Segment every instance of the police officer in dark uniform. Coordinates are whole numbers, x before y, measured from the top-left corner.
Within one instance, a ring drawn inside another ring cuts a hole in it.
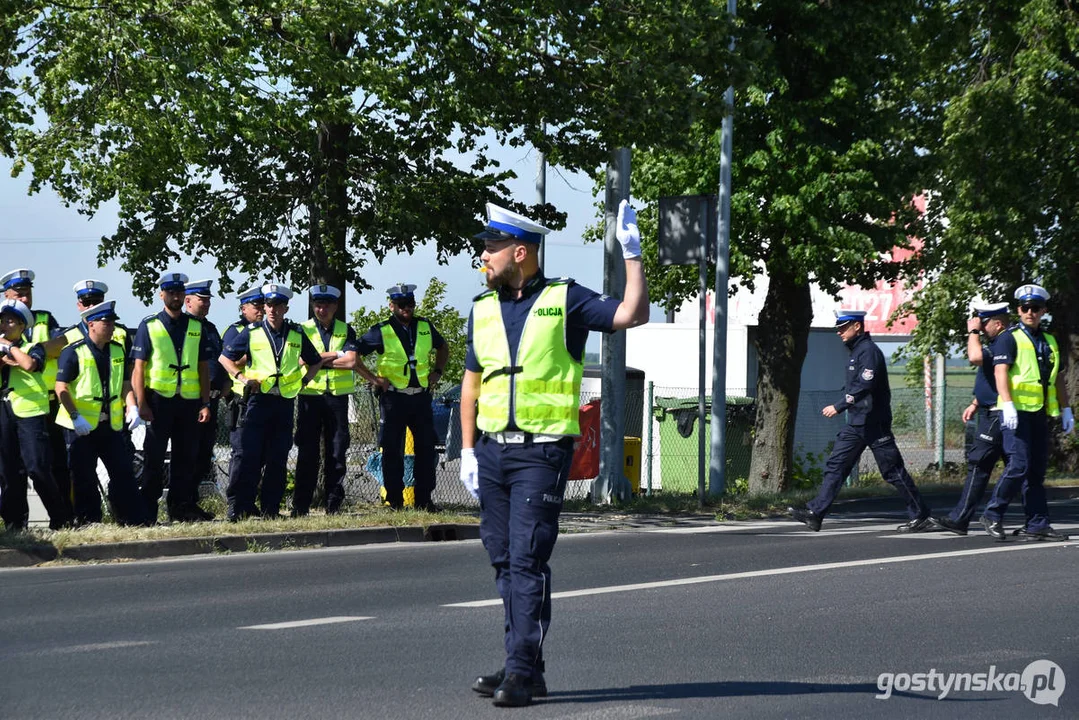
[[[1009,327],[1008,302],[974,306],[975,316],[968,321],[968,360],[978,368],[971,403],[964,410],[962,416],[965,423],[974,423],[974,435],[967,453],[968,473],[959,500],[948,516],[930,519],[935,528],[966,536],[969,523],[986,490],[993,469],[1004,453],[999,412],[996,407],[997,393],[991,352],[981,339],[983,335],[990,342]]]
[[[180,522],[202,521],[205,516],[193,506],[198,424],[208,422],[210,417],[209,380],[210,340],[201,321],[182,312],[188,276],[182,273],[166,272],[159,277],[160,296],[164,304],[164,311],[144,318],[136,332],[131,351],[133,361],[132,384],[141,417],[148,424],[144,444],[144,465],[141,490],[149,518],[155,519],[164,484],[164,462],[166,448],[171,440],[169,476],[168,513],[170,520]]]
[[[108,285],[102,281],[93,279],[85,279],[74,283],[73,290],[76,295],[76,308],[80,315],[86,310],[105,301],[105,297],[108,292]],[[78,323],[66,329],[63,334],[67,345],[87,337],[87,323],[81,319]],[[115,327],[112,339],[124,346],[125,354],[129,353],[133,335],[129,329],[119,322],[114,322]]]
[[[321,368],[322,358],[297,324],[284,318],[293,293],[287,286],[272,283],[262,286],[266,314],[263,321],[243,329],[224,348],[219,360],[228,373],[246,386],[247,399],[239,440],[242,450],[235,478],[227,487],[228,519],[234,521],[257,515],[267,518],[277,518],[286,487],[286,465],[292,440],[295,400],[301,389]],[[259,506],[254,503],[258,494]]]
[[[864,328],[865,310],[841,310],[836,313],[836,332],[850,351],[844,399],[821,410],[824,417],[831,418],[846,410],[848,414],[848,422],[839,432],[826,465],[821,488],[817,496],[805,506],[787,508],[792,518],[807,525],[811,530],[819,531],[823,519],[839,492],[841,486],[867,447],[871,450],[884,479],[895,487],[906,502],[909,520],[896,529],[904,534],[930,530],[930,510],[923,500],[906,468],[891,431],[892,417],[888,376],[883,354]]]
[[[1042,286],[1026,284],[1016,289],[1015,298],[1019,303],[1019,324],[998,336],[991,347],[1003,433],[1003,448],[1007,462],[983,514],[982,523],[989,535],[1000,542],[1006,539],[1003,517],[1012,498],[1022,488],[1026,518],[1024,526],[1012,532],[1021,539],[1033,541],[1064,541],[1068,536],[1051,528],[1044,482],[1048,459],[1048,416],[1060,416],[1065,435],[1074,431],[1074,418],[1061,366],[1061,353],[1055,337],[1041,329],[1050,294]]]
[[[101,499],[98,489],[97,464],[100,459],[109,474],[108,496],[110,508],[117,522],[124,525],[153,524],[157,514],[150,515],[138,489],[133,470],[131,446],[122,432],[125,422],[129,430],[137,427],[141,420],[130,382],[131,364],[120,344],[111,339],[116,316],[112,300],[87,309],[81,314],[87,329],[86,337],[67,346],[60,355],[56,388],[61,405],[56,424],[63,426],[70,456],[75,498],[75,523],[82,525],[102,521]]]
[[[433,324],[426,318],[415,316],[415,285],[402,283],[387,289],[392,317],[373,326],[360,338],[359,354],[366,355],[376,351],[379,355],[374,384],[379,391],[383,480],[386,493],[386,502],[395,510],[404,506],[404,451],[406,428],[412,431],[415,451],[414,480],[415,508],[432,512],[441,510],[431,500],[435,486],[436,444],[430,389],[440,381],[449,353],[448,345]],[[433,348],[435,352],[434,367],[430,366],[430,353]]]
[[[215,515],[199,506],[200,497],[199,488],[204,481],[216,486],[216,475],[213,462],[213,448],[217,440],[219,407],[220,401],[230,381],[218,359],[222,350],[222,340],[216,325],[207,319],[212,299],[212,279],[190,281],[185,287],[185,313],[200,320],[210,349],[209,372],[210,394],[210,420],[198,426],[198,436],[195,454],[195,481],[192,485],[193,493],[189,503],[192,513],[204,520],[212,520]]]
[[[243,414],[246,410],[247,404],[244,394],[245,384],[235,379],[231,379],[231,386],[226,387],[227,406],[229,419],[228,423],[231,452],[229,464],[229,484],[235,484],[240,460],[242,456],[241,431],[243,423]],[[237,298],[239,302],[239,319],[228,326],[222,336],[222,349],[234,343],[238,334],[248,327],[262,322],[264,317],[264,299],[262,293],[263,282],[238,292]]]
[[[623,302],[600,295],[567,279],[551,280],[543,276],[538,264],[538,246],[548,229],[510,211],[488,204],[488,227],[478,236],[486,245],[481,256],[490,290],[476,297],[468,324],[468,343],[461,399],[462,454],[460,475],[463,485],[481,504],[481,538],[495,572],[496,585],[504,603],[505,661],[502,670],[476,678],[471,688],[500,706],[524,706],[547,694],[542,647],[551,618],[551,571],[548,564],[558,533],[558,520],[573,453],[574,437],[579,435],[578,410],[585,344],[589,330],[610,332],[642,324],[648,320],[648,295],[640,255],[640,238],[632,208],[624,200],[619,210],[617,235],[625,257],[626,289]]]

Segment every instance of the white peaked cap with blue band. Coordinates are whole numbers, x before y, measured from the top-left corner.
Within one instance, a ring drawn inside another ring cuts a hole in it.
[[[262,293],[265,301],[278,300],[283,300],[287,301],[292,299],[294,295],[293,290],[282,284],[269,283],[262,286]]]
[[[160,289],[168,291],[184,290],[189,279],[186,274],[177,272],[164,272],[158,278],[157,283]]]
[[[107,284],[100,280],[88,279],[77,281],[73,286],[73,290],[78,298],[85,295],[96,294],[105,295],[109,289]]]
[[[838,327],[850,322],[856,321],[864,323],[864,321],[867,311],[863,310],[847,309],[841,309],[834,311],[836,318],[835,325]]]
[[[210,279],[203,279],[189,282],[185,285],[185,293],[188,295],[195,295],[201,297],[212,297],[212,291],[211,287],[213,281]]]
[[[552,231],[517,213],[488,202],[486,205],[488,220],[485,230],[473,237],[483,240],[509,240],[514,239],[539,244],[544,236]]]
[[[109,300],[84,310],[81,314],[82,320],[89,322],[104,319],[111,319],[116,320],[118,317],[115,312],[115,300]]]
[[[242,304],[263,300],[262,284],[252,286],[240,291],[236,296],[239,302]]]
[[[1050,294],[1044,287],[1034,284],[1025,284],[1016,289],[1014,296],[1017,301],[1031,301],[1045,303],[1051,298]]]
[[[35,274],[32,270],[23,268],[10,271],[2,276],[0,276],[0,285],[2,285],[2,289],[8,289],[19,286],[32,286],[35,278]]]
[[[313,301],[338,301],[341,295],[341,291],[336,287],[326,284],[318,284],[310,287],[307,292]]]
[[[22,321],[27,328],[34,324],[34,318],[32,313],[28,307],[20,300],[14,298],[10,298],[0,301],[0,315],[5,313],[17,315]]]
[[[988,303],[973,304],[972,309],[981,319],[986,320],[996,316],[1009,314],[1009,304],[1006,302]]]
[[[386,289],[387,294],[391,299],[404,297],[413,295],[417,285],[404,283],[399,283]]]

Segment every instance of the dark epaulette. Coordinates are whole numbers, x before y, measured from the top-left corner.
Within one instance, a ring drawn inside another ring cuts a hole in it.
[[[372,328],[381,328],[384,326],[388,325],[390,323],[390,319],[386,319],[375,324]]]
[[[547,285],[559,285],[564,284],[571,285],[575,284],[575,279],[568,277],[559,277],[561,278],[548,279]]]
[[[75,350],[81,345],[87,345],[88,339],[85,335],[84,337],[76,341],[65,346],[65,350],[69,348]]]
[[[140,323],[146,323],[156,318],[158,314],[159,313],[153,313],[141,319]]]
[[[497,294],[497,289],[488,289],[473,297],[472,301],[474,302],[478,301],[483,298],[493,294]]]

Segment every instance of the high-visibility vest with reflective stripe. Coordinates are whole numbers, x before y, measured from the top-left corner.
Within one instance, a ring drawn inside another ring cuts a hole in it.
[[[395,388],[401,389],[408,388],[410,381],[410,359],[404,347],[389,321],[384,321],[380,326],[383,344],[383,353],[378,357],[377,374],[388,379]],[[416,338],[414,351],[416,376],[421,387],[428,387],[428,379],[430,364],[430,354],[433,345],[431,327],[429,321],[416,319]]]
[[[245,388],[245,383],[233,377],[232,380],[232,392],[237,395],[242,396]],[[252,327],[253,324],[246,322],[246,320],[241,319],[240,321],[236,322],[229,326],[231,328],[235,328],[238,332],[242,332],[246,328]],[[224,338],[224,333],[221,337]],[[227,334],[228,329],[227,327],[226,332]]]
[[[9,367],[10,372],[8,384],[10,391],[7,396],[7,400],[11,403],[12,412],[19,418],[27,418],[36,417],[47,414],[49,410],[49,398],[48,389],[45,384],[42,371],[34,372],[29,372],[19,367]]]
[[[198,399],[201,393],[198,370],[202,323],[194,317],[184,316],[188,320],[180,360],[177,359],[174,344],[163,323],[159,318],[155,317],[146,323],[151,342],[151,355],[147,362],[146,372],[147,376],[146,385],[163,397],[172,397],[176,394],[178,384],[181,397],[185,399]]]
[[[48,325],[51,313],[44,311],[34,311],[35,323],[31,332],[31,339],[34,344],[41,344],[50,340]],[[56,378],[58,370],[57,359],[47,357],[42,372],[42,379],[49,393],[54,392]]]
[[[334,395],[344,395],[353,393],[355,389],[355,378],[354,371],[350,369],[331,369],[321,369],[310,382],[301,390],[301,394],[316,395],[327,393]],[[338,320],[334,321],[329,347],[323,345],[322,336],[316,319],[310,319],[301,324],[301,328],[312,344],[320,352],[338,352],[342,350],[347,337],[348,326],[342,321]]]
[[[293,398],[298,395],[302,385],[304,370],[300,364],[302,341],[302,334],[291,322],[284,341],[285,345],[282,351],[279,365],[275,362],[273,348],[266,330],[261,324],[249,330],[249,363],[244,373],[247,378],[259,380],[261,393],[268,393],[276,384],[282,397]]]
[[[1009,380],[1011,387],[1012,399],[1018,411],[1035,412],[1046,406],[1047,415],[1059,417],[1060,411],[1056,391],[1056,381],[1060,364],[1059,348],[1054,337],[1048,333],[1043,333],[1043,337],[1050,347],[1052,366],[1047,386],[1043,386],[1040,379],[1040,371],[1035,347],[1029,336],[1019,327],[1012,331],[1017,347],[1016,359],[1009,369]]]
[[[483,373],[478,402],[478,428],[486,432],[501,432],[508,426],[512,403],[515,424],[520,431],[544,434],[579,435],[579,396],[584,364],[572,357],[566,346],[566,304],[568,284],[564,281],[551,281],[541,292],[526,319],[517,348],[515,365],[511,365],[511,355],[497,292],[486,293],[478,298],[473,309],[473,348]]]
[[[73,346],[79,362],[79,373],[74,382],[67,385],[72,395],[78,413],[86,419],[92,429],[97,429],[103,408],[107,408],[111,429],[117,431],[122,429],[124,418],[122,396],[125,357],[122,345],[114,341],[109,342],[110,363],[109,390],[107,396],[103,391],[96,361],[85,340]],[[61,403],[56,419],[56,424],[69,429],[74,429],[72,417]]]
[[[81,324],[77,324],[69,328],[65,333],[65,337],[69,345],[79,341],[87,337]],[[127,328],[115,322],[113,335],[111,340],[120,344],[122,347],[126,347]]]

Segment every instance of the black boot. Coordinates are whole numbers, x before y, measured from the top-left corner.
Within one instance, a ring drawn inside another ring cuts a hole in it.
[[[473,691],[485,697],[491,697],[503,682],[505,678],[505,672],[503,668],[495,673],[477,677],[471,687]],[[533,698],[543,697],[547,696],[547,687],[542,673],[538,672],[532,678],[530,685],[530,691]]]
[[[529,679],[524,676],[510,673],[505,678],[495,691],[492,698],[493,704],[500,707],[523,707],[531,704],[532,698]]]

